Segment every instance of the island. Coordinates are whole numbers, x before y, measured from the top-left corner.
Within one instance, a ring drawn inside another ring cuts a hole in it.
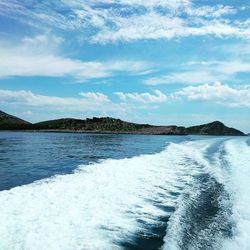
[[[37,123],[31,123],[17,117],[8,114],[0,110],[0,130],[21,131],[29,131],[52,132],[71,132],[94,133],[119,133],[138,134],[161,135],[205,135],[228,136],[244,136],[245,134],[237,129],[228,127],[219,121],[215,121],[210,123],[196,126],[188,127],[172,125],[168,126],[160,126],[145,124],[140,124],[123,121],[122,120],[110,117],[97,117],[82,119],[67,118],[45,121]]]

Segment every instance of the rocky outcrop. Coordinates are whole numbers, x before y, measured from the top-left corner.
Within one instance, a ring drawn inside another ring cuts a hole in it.
[[[0,130],[6,130],[23,129],[27,129],[32,124],[26,121],[16,117],[8,114],[2,111],[0,111]]]
[[[236,129],[227,127],[223,123],[218,121],[214,121],[214,122],[197,126],[193,126],[186,129],[187,133],[189,134],[208,135],[222,135],[235,136],[239,136],[244,135],[244,133]]]
[[[68,118],[46,121],[32,124],[16,117],[12,116],[0,111],[0,130],[23,130],[44,131],[67,132],[82,132],[105,133],[121,133],[144,134],[167,135],[185,135],[189,134],[200,135],[245,135],[240,131],[226,126],[222,123],[218,121],[202,125],[189,127],[187,128],[179,126],[155,126],[147,124],[140,124],[132,123],[109,117],[102,117],[100,118],[94,117],[91,119],[88,118],[84,120],[78,119]]]
[[[80,131],[105,132],[124,132],[139,131],[143,129],[152,127],[152,126],[145,124],[138,124],[126,122],[119,119],[117,119],[109,117],[105,117],[99,118],[95,117],[91,119],[87,118],[86,120],[74,119],[63,119],[48,121],[43,122],[34,124],[34,128],[36,129],[43,130],[49,130],[53,129],[58,130],[65,130]]]

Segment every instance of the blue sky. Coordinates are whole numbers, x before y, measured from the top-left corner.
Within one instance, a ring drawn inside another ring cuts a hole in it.
[[[16,0],[0,0],[0,104],[2,110],[33,122],[63,117],[85,118],[95,116],[110,116],[134,122],[166,125],[173,124],[188,126],[218,120],[250,133],[250,3],[242,0],[147,0],[56,0],[52,1]]]

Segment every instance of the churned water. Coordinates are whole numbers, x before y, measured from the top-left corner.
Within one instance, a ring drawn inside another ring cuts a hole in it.
[[[0,230],[0,249],[45,249],[85,250],[92,249],[162,249],[166,250],[189,249],[250,249],[250,154],[249,139],[245,137],[160,136],[93,134],[17,133],[2,132],[0,136],[0,213],[1,217]]]

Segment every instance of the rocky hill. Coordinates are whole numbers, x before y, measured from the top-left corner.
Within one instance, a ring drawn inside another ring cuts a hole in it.
[[[188,134],[192,134],[207,135],[240,135],[238,136],[244,135],[244,133],[236,129],[227,127],[222,123],[218,121],[214,121],[214,122],[197,126],[188,127],[187,130],[186,128]]]
[[[8,114],[2,111],[0,111],[0,130],[6,130],[23,129],[28,128],[31,124],[28,122],[14,116]]]
[[[66,130],[79,131],[106,132],[122,132],[139,131],[139,130],[152,127],[152,126],[145,124],[138,124],[126,122],[119,119],[117,119],[109,117],[105,117],[99,118],[95,117],[91,119],[87,118],[86,120],[74,119],[70,118],[66,119],[61,119],[42,122],[34,124],[34,128],[36,129],[43,130]]]
[[[87,118],[86,120],[76,119],[62,119],[47,121],[39,123],[34,124],[34,129],[41,130],[59,130],[70,131],[103,132],[126,133],[158,134],[175,135],[184,135],[188,134],[201,135],[243,135],[245,134],[236,129],[227,127],[221,122],[217,121],[210,123],[197,126],[187,127],[187,128],[179,126],[156,126],[145,124],[138,124],[122,121],[122,120],[109,117],[105,117],[99,118],[95,117],[91,119]]]
[[[200,135],[243,135],[245,134],[236,129],[227,127],[221,122],[217,121],[210,123],[197,126],[187,127],[187,128],[179,126],[155,126],[147,124],[140,124],[132,123],[109,117],[104,117],[100,118],[94,117],[91,119],[88,118],[84,120],[78,119],[68,118],[46,121],[33,124],[27,122],[23,120],[0,111],[0,130],[21,130],[44,131],[67,132],[78,132],[113,133],[127,133],[140,134],[175,135],[185,135],[189,134]]]

